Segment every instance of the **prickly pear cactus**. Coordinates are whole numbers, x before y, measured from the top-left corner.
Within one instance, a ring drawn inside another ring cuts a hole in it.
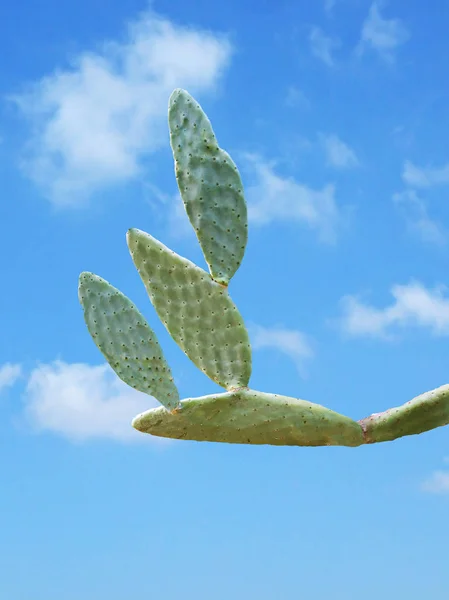
[[[420,395],[401,406],[389,409],[382,413],[374,414],[360,421],[363,430],[366,443],[389,441],[405,436],[418,434],[449,424],[449,385],[445,385]]]
[[[251,347],[244,321],[228,292],[228,284],[242,262],[247,242],[247,211],[242,182],[237,168],[228,153],[219,146],[210,122],[200,105],[184,90],[176,89],[169,98],[168,121],[177,182],[181,197],[209,268],[209,273],[174,252],[150,235],[137,229],[130,229],[126,236],[132,258],[158,316],[174,340],[196,366],[214,382],[225,388],[225,392],[181,401],[171,372],[155,334],[139,311],[125,295],[99,276],[86,272],[80,275],[78,293],[87,327],[95,343],[118,376],[131,387],[158,399],[162,406],[136,416],[131,424],[137,431],[167,438],[228,443],[315,446],[354,446],[394,440],[407,435],[414,435],[449,424],[449,384],[421,395],[401,406],[373,415],[357,422],[320,405],[294,398],[253,390],[248,387],[251,373]]]
[[[355,447],[365,443],[361,427],[351,419],[319,405],[284,396],[260,392],[245,388],[238,391],[183,400],[181,409],[169,412],[163,408],[148,411],[137,416],[133,422],[133,426],[140,431],[164,437],[202,441],[217,441],[231,443],[311,446],[335,445]]]
[[[251,350],[247,331],[240,313],[230,297],[227,289],[217,283],[202,269],[186,259],[178,255],[148,234],[132,228],[127,235],[128,245],[135,265],[144,283],[153,304],[161,320],[173,338],[196,366],[218,384],[227,389],[242,387],[248,384],[251,372]]]
[[[227,285],[242,261],[247,241],[247,209],[243,191],[243,185],[237,168],[228,153],[220,148],[209,120],[199,104],[185,90],[177,89],[172,94],[169,100],[169,116],[170,140],[175,163],[175,171],[179,190],[188,216],[197,236],[212,276],[217,282]]]
[[[179,395],[172,376],[170,368],[166,362],[155,334],[141,314],[128,298],[102,278],[90,273],[85,272],[80,275],[78,292],[80,301],[84,309],[85,320],[90,334],[96,344],[118,376],[126,383],[135,389],[153,396],[166,408],[172,409],[179,405]]]

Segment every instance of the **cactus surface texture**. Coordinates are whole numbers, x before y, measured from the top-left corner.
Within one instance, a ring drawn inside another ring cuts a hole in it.
[[[127,231],[127,242],[131,256],[158,316],[173,339],[196,366],[227,392],[181,400],[171,372],[155,334],[141,314],[124,294],[99,276],[86,272],[80,274],[78,293],[87,327],[95,343],[119,377],[133,388],[155,397],[163,405],[136,416],[131,425],[138,431],[156,436],[178,439],[227,443],[314,446],[341,446],[354,447],[418,434],[449,424],[449,384],[425,393],[401,406],[355,421],[318,404],[289,397],[253,390],[248,387],[252,368],[251,346],[243,318],[229,295],[228,285],[242,262],[247,242],[247,209],[240,174],[229,154],[220,148],[210,122],[200,105],[185,90],[176,89],[169,98],[168,123],[178,188],[188,217],[194,229],[210,272],[208,272],[174,252],[149,234],[134,228]]]
[[[78,292],[80,301],[84,310],[85,322],[94,341],[118,376],[126,383],[135,389],[153,396],[165,407],[171,409],[179,405],[179,395],[172,376],[171,370],[166,362],[155,334],[144,318],[128,298],[102,278],[90,273],[85,272],[80,275]]]
[[[237,168],[230,156],[220,148],[209,120],[200,106],[185,90],[177,89],[172,94],[169,100],[169,118],[170,140],[175,162],[175,172],[179,190],[191,223],[196,233],[212,276],[217,282],[227,285],[242,261],[247,241],[247,208],[243,192],[243,185]]]
[[[395,407],[371,416],[359,421],[364,431],[365,438],[367,443],[390,441],[404,436],[419,434],[449,424],[449,384],[420,395],[400,407]]]
[[[140,431],[163,437],[201,441],[215,441],[231,443],[312,446],[338,445],[343,446],[358,446],[364,443],[363,431],[359,424],[350,419],[319,405],[289,397],[261,392],[249,389],[243,389],[237,391],[183,400],[179,409],[170,413],[163,408],[153,409],[139,415],[133,420],[133,426]]]
[[[188,260],[176,254],[150,235],[132,228],[127,235],[128,245],[135,265],[144,283],[151,300],[161,320],[173,338],[195,365],[219,385],[227,389],[248,385],[251,372],[251,350],[248,334],[242,318],[237,308],[231,300],[227,289],[214,281],[205,271]]]

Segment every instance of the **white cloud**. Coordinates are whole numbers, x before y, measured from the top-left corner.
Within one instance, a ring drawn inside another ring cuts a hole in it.
[[[340,47],[340,42],[339,40],[326,35],[319,27],[313,27],[309,36],[309,41],[312,54],[327,65],[330,66],[334,66],[334,58],[333,56],[334,50]]]
[[[251,344],[254,350],[270,348],[280,351],[289,357],[295,364],[301,374],[303,371],[305,361],[312,358],[314,354],[311,344],[307,336],[300,331],[288,329],[283,327],[276,327],[268,328],[254,324],[249,327],[251,338]]]
[[[99,366],[90,366],[86,364],[69,364],[56,360],[54,363],[41,365],[31,372],[24,397],[26,419],[35,429],[55,432],[74,441],[80,441],[95,438],[106,438],[124,441],[141,441],[148,436],[139,435],[130,425],[134,416],[160,404],[154,398],[134,390],[121,381],[107,364]]]
[[[246,195],[248,202],[249,219],[255,225],[261,226],[275,222],[296,222],[304,224],[317,231],[321,240],[327,242],[334,242],[336,235],[336,231],[340,223],[340,214],[335,198],[335,188],[330,183],[318,191],[296,181],[291,177],[282,177],[275,172],[273,164],[266,162],[256,155],[245,154],[246,163],[254,176],[254,183],[246,187]]]
[[[361,38],[357,49],[360,55],[368,47],[379,53],[382,58],[389,61],[393,60],[395,50],[409,39],[410,35],[407,29],[400,19],[394,18],[383,18],[380,12],[380,3],[375,1],[371,5],[368,15],[362,26]]]
[[[84,202],[95,192],[136,177],[140,173],[142,157],[168,143],[166,116],[169,94],[177,87],[183,87],[194,93],[210,90],[216,86],[229,63],[232,52],[231,44],[226,37],[203,30],[175,25],[149,11],[129,26],[127,38],[123,43],[107,42],[96,52],[87,52],[77,57],[70,69],[55,72],[35,83],[30,90],[15,99],[22,112],[31,122],[32,134],[24,163],[25,171],[53,203],[59,206],[74,206]]]
[[[353,168],[359,165],[358,159],[353,149],[352,149],[335,134],[328,134],[321,137],[325,152],[328,164],[339,169],[344,169]]]
[[[402,176],[404,181],[409,185],[413,187],[422,188],[430,187],[440,185],[449,185],[449,164],[443,165],[442,167],[436,168],[427,166],[422,168],[415,165],[409,161],[406,161],[404,165]]]
[[[429,493],[438,494],[449,494],[449,471],[441,471],[436,471],[422,484],[422,490]]]
[[[22,371],[20,364],[4,363],[0,368],[0,392],[7,388],[15,384],[15,383],[21,375]]]
[[[356,296],[347,296],[342,299],[343,315],[341,322],[342,329],[347,333],[353,336],[367,336],[389,338],[391,328],[413,326],[427,328],[435,335],[449,335],[449,298],[443,293],[447,290],[442,286],[429,290],[418,282],[413,282],[407,285],[394,285],[391,290],[394,301],[391,305],[384,308],[378,308],[362,303]]]
[[[428,213],[426,204],[417,194],[414,190],[407,190],[393,195],[393,201],[403,214],[407,226],[411,233],[417,236],[424,242],[439,245],[443,245],[447,243],[448,237],[446,230],[441,224],[431,218]]]

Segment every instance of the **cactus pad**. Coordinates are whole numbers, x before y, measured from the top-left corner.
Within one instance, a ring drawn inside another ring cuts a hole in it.
[[[399,407],[392,408],[381,413],[374,414],[359,421],[365,433],[365,438],[367,443],[390,441],[405,436],[418,434],[449,424],[449,385],[445,385],[420,395]]]
[[[183,400],[179,408],[170,413],[161,408],[149,410],[135,417],[132,424],[137,430],[158,436],[179,439],[233,443],[308,446],[326,446],[335,445],[355,447],[364,443],[362,428],[355,421],[319,405],[289,397],[245,389],[232,392]]]
[[[214,381],[226,389],[247,386],[251,372],[251,350],[248,334],[241,315],[229,296],[228,290],[214,281],[208,273],[190,261],[180,256],[148,234],[136,229],[130,229],[127,235],[128,244],[132,257],[158,315],[173,338],[193,363]]]
[[[170,368],[166,362],[156,336],[144,318],[127,297],[101,277],[84,271],[79,278],[78,295],[83,308],[86,323],[93,340],[117,375],[132,388],[155,397],[165,407],[171,409],[179,405],[179,395],[172,376]]]
[[[169,101],[169,118],[170,140],[175,162],[175,172],[179,190],[191,223],[194,228],[213,279],[226,286],[242,262],[247,241],[247,209],[243,191],[243,185],[237,168],[229,154],[220,148],[209,120],[199,104],[185,90],[177,89],[172,94]]]

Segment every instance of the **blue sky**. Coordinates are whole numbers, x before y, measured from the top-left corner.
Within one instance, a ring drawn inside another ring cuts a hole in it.
[[[246,447],[157,440],[134,431],[129,424],[133,416],[157,403],[123,385],[103,362],[86,329],[77,297],[77,277],[82,270],[95,271],[133,299],[157,333],[183,398],[211,393],[217,388],[192,366],[159,323],[127,251],[125,233],[130,226],[145,230],[203,267],[203,258],[178,198],[166,122],[167,100],[173,88],[184,87],[199,100],[210,117],[221,146],[230,152],[242,172],[250,214],[250,234],[245,260],[231,284],[231,294],[249,327],[254,351],[252,388],[308,399],[358,419],[402,403],[419,394],[449,382],[449,204],[449,90],[447,79],[449,13],[444,0],[433,0],[432,11],[420,2],[345,0],[306,2],[161,2],[84,0],[74,3],[20,1],[0,6],[0,73],[1,268],[4,282],[0,303],[4,343],[0,348],[1,472],[0,517],[1,597],[13,600],[90,600],[147,597],[195,600],[294,597],[334,600],[392,598],[447,600],[448,591],[449,430],[442,428],[423,435],[358,449]]]

